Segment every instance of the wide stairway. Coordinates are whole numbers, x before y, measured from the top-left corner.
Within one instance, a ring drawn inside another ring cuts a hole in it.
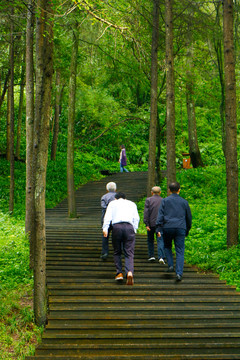
[[[229,287],[215,275],[198,272],[190,266],[185,265],[183,282],[175,283],[175,277],[170,278],[165,275],[166,266],[148,262],[146,236],[136,235],[134,286],[127,286],[124,280],[122,284],[114,282],[115,268],[113,263],[111,246],[110,256],[106,262],[100,260],[101,246],[101,217],[100,198],[105,192],[106,182],[115,181],[119,191],[125,192],[129,200],[136,201],[145,196],[147,177],[146,173],[138,173],[115,174],[99,181],[88,183],[76,191],[78,218],[74,220],[67,219],[67,201],[65,200],[55,208],[47,211],[47,280],[49,307],[48,321],[41,343],[36,349],[35,356],[26,357],[28,360],[49,359],[61,360],[88,359],[100,360],[115,359],[143,359],[147,360],[156,359],[240,359],[240,297],[233,287]]]

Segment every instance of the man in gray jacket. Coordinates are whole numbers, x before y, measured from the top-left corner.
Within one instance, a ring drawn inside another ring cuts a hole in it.
[[[172,240],[174,240],[176,255],[176,281],[182,281],[184,262],[185,238],[188,234],[191,228],[192,218],[191,211],[188,203],[186,200],[179,196],[180,190],[180,185],[177,181],[169,184],[170,196],[162,200],[161,206],[160,206],[156,223],[156,227],[157,235],[161,238],[161,229],[163,229],[163,236],[164,240],[165,252],[168,264],[168,272],[174,272],[173,262],[172,245]]]
[[[106,186],[107,193],[102,196],[101,199],[101,204],[102,212],[101,223],[103,226],[104,218],[108,204],[113,200],[115,200],[116,191],[117,187],[115,182],[108,182]],[[108,228],[108,233],[106,237],[102,236],[102,252],[100,257],[104,262],[107,258],[109,253],[109,235],[112,228],[110,224],[109,230]]]
[[[148,261],[155,261],[154,252],[154,236],[156,228],[156,221],[158,213],[159,208],[162,201],[162,197],[160,196],[161,192],[161,188],[158,186],[154,186],[151,191],[152,196],[147,198],[145,202],[144,213],[144,222],[146,226],[147,232],[148,254]],[[157,249],[158,259],[159,263],[165,264],[164,260],[165,256],[164,249],[163,236],[157,238]]]

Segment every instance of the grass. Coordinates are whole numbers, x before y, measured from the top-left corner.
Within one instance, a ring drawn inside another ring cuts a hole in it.
[[[36,344],[40,341],[42,332],[43,329],[36,326],[33,321],[32,296],[32,286],[31,282],[23,287],[22,285],[12,289],[6,288],[2,289],[0,297],[0,358],[5,360],[10,359],[24,360],[26,355],[33,355]]]
[[[33,354],[35,345],[41,337],[42,329],[37,327],[34,323],[33,306],[33,277],[28,265],[29,253],[28,241],[25,235],[24,228],[24,222],[7,214],[0,212],[0,359],[13,359],[24,360],[25,356]]]

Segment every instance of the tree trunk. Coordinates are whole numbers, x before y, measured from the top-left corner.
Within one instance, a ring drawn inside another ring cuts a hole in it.
[[[59,129],[60,105],[61,91],[60,86],[61,88],[61,76],[59,68],[56,72],[56,87],[55,104],[55,108],[54,127],[53,138],[52,142],[51,153],[51,160],[56,160],[57,145],[58,139]]]
[[[36,87],[35,122],[37,133],[36,143],[37,149],[35,176],[35,216],[36,240],[34,250],[34,308],[35,318],[37,325],[43,325],[46,321],[46,314],[47,310],[46,305],[46,245],[45,218],[45,205],[46,175],[48,154],[49,134],[51,92],[53,69],[53,37],[52,30],[53,28],[51,3],[47,0],[37,0],[37,6],[41,11],[37,20],[36,31]]]
[[[196,168],[203,165],[199,149],[197,135],[196,119],[195,114],[194,91],[194,86],[193,81],[194,83],[193,62],[193,46],[191,42],[191,36],[189,35],[190,38],[189,41],[187,53],[186,74],[186,101],[187,105],[188,125],[189,149],[190,156],[193,167]]]
[[[1,107],[1,106],[4,100],[5,95],[7,91],[9,82],[10,74],[10,69],[9,69],[6,76],[4,84],[2,93],[0,99],[0,109]]]
[[[10,160],[10,150],[11,132],[11,93],[10,86],[11,78],[9,78],[8,88],[7,97],[7,109],[6,134],[6,158],[9,162]],[[10,47],[9,49],[9,57],[10,55]],[[10,73],[11,75],[11,70]]]
[[[166,20],[166,83],[166,115],[167,129],[166,133],[167,141],[167,184],[176,181],[176,166],[175,143],[175,108],[174,71],[174,66],[173,43],[173,0],[166,0],[165,2],[166,14],[165,12]]]
[[[77,215],[75,195],[74,180],[74,134],[75,112],[75,107],[76,85],[77,59],[78,51],[78,30],[73,30],[73,43],[71,63],[70,71],[69,90],[69,94],[68,117],[68,133],[67,156],[67,178],[68,200],[68,216],[74,219]]]
[[[9,98],[10,106],[9,104],[10,114],[10,137],[9,141],[10,165],[10,186],[9,207],[9,212],[12,213],[14,209],[14,26],[13,17],[14,13],[14,9],[12,6],[11,13],[11,28],[10,55],[10,77],[9,94]]]
[[[147,196],[150,196],[152,187],[155,185],[156,179],[155,171],[156,165],[156,138],[157,116],[157,97],[158,75],[158,54],[159,32],[159,12],[160,0],[153,0],[153,18],[152,39],[151,62],[151,94],[150,117],[149,140],[149,148],[148,171],[147,192]]]
[[[224,48],[224,59],[225,81],[225,88],[226,92],[225,101],[226,131],[226,170],[227,192],[227,244],[229,247],[238,244],[239,211],[238,194],[238,172],[237,149],[237,126],[236,103],[236,88],[235,67],[234,44],[233,25],[234,27],[233,12],[233,0],[223,0],[223,26]]]
[[[22,117],[23,98],[24,94],[25,78],[25,55],[23,55],[23,63],[21,73],[20,93],[19,102],[18,120],[17,133],[17,137],[16,154],[16,158],[19,159],[20,159],[20,154],[21,136]]]
[[[218,70],[221,89],[221,96],[220,111],[220,115],[222,131],[222,147],[225,158],[226,156],[226,139],[225,118],[225,92],[224,73],[223,54],[222,50],[223,46],[223,42],[221,38],[219,38],[218,33],[217,34],[216,38],[214,38],[214,46],[217,57]],[[216,16],[216,21],[218,29],[222,32],[222,30],[220,22],[220,18],[219,9],[221,5],[222,4],[219,3],[215,4]]]
[[[34,90],[33,57],[33,48],[34,26],[34,5],[33,0],[28,0],[27,17],[26,42],[26,201],[25,224],[25,233],[28,234],[30,246],[30,268],[34,268],[34,254],[35,232],[35,214],[34,191],[34,173],[35,173],[33,161],[34,141],[33,143],[34,131]]]
[[[157,130],[156,143],[157,149],[156,166],[156,184],[160,184],[162,178],[161,173],[161,166],[160,168],[161,160],[161,136],[160,119],[158,114],[157,117]]]

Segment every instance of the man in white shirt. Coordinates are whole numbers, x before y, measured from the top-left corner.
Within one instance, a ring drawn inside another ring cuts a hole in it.
[[[119,281],[123,280],[122,265],[121,257],[122,251],[122,247],[124,252],[125,260],[125,270],[127,278],[127,285],[133,285],[134,259],[135,238],[135,234],[138,227],[139,220],[139,216],[136,205],[134,202],[127,200],[125,194],[119,191],[115,196],[115,200],[109,203],[106,212],[104,219],[103,228],[103,235],[106,237],[108,233],[108,228],[112,222],[112,240],[114,251],[114,260],[117,274],[116,275],[115,280]]]

